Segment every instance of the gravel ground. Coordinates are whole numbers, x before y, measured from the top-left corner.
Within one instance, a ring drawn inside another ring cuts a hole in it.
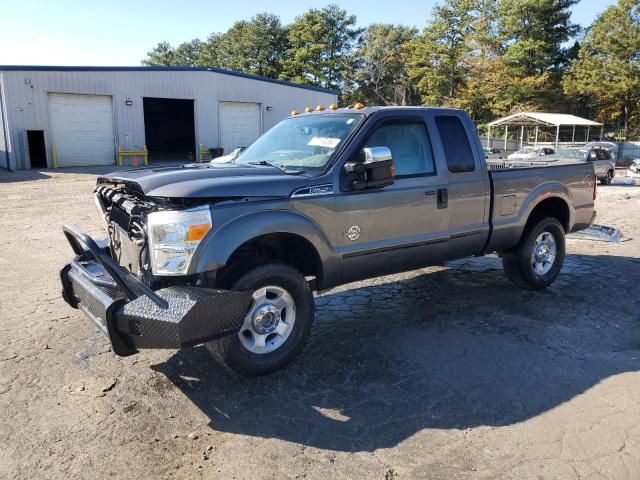
[[[627,240],[618,245],[570,239],[565,267],[555,285],[543,292],[521,291],[506,282],[498,258],[473,259],[341,287],[319,297],[317,319],[309,346],[292,366],[273,375],[249,381],[216,368],[201,346],[181,351],[148,351],[128,358],[116,358],[105,339],[80,313],[63,304],[57,270],[72,254],[60,231],[63,222],[72,222],[97,235],[100,231],[91,194],[97,170],[0,173],[0,410],[4,421],[0,433],[0,477],[21,479],[140,478],[267,478],[358,479],[595,478],[636,479],[640,476],[640,187],[619,185],[599,188],[599,222],[621,228]]]

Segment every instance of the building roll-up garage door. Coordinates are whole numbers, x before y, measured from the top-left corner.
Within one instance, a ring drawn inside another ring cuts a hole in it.
[[[226,153],[230,152],[235,148],[248,146],[260,136],[261,132],[261,113],[260,104],[256,103],[240,102],[220,102],[219,116],[220,126],[220,143]]]
[[[112,101],[111,96],[106,96],[75,94],[56,94],[50,93],[48,97],[49,105],[49,117],[50,143],[55,146],[57,153],[57,163],[59,167],[70,166],[113,165],[115,161],[115,146]]]

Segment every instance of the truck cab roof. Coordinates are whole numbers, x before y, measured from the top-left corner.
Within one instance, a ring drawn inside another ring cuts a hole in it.
[[[358,113],[368,116],[381,111],[427,111],[450,112],[461,112],[462,110],[453,108],[443,107],[419,106],[365,106],[361,108],[356,108],[352,105],[347,107],[342,107],[332,110],[326,107],[324,110],[314,110],[310,112],[301,112],[291,116],[288,118],[311,115],[321,115],[345,113]]]

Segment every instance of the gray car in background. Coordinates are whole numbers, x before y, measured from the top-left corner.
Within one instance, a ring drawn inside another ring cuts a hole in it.
[[[553,156],[558,158],[592,163],[595,173],[598,179],[604,185],[609,185],[615,176],[615,161],[610,151],[603,147],[596,146],[592,143],[584,147],[574,148],[568,148],[558,149]]]

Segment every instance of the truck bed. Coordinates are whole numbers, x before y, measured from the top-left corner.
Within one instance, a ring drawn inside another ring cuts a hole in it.
[[[547,162],[543,165],[530,166],[532,162],[518,162],[510,167],[497,165],[495,161],[491,161],[487,163],[491,187],[491,195],[490,222],[492,231],[486,251],[498,251],[510,248],[517,244],[530,213],[539,202],[546,200],[554,202],[557,208],[566,208],[567,218],[564,226],[567,232],[586,227],[591,222],[594,203],[594,190],[596,180],[592,164],[578,162]],[[501,162],[505,164],[514,162]]]

